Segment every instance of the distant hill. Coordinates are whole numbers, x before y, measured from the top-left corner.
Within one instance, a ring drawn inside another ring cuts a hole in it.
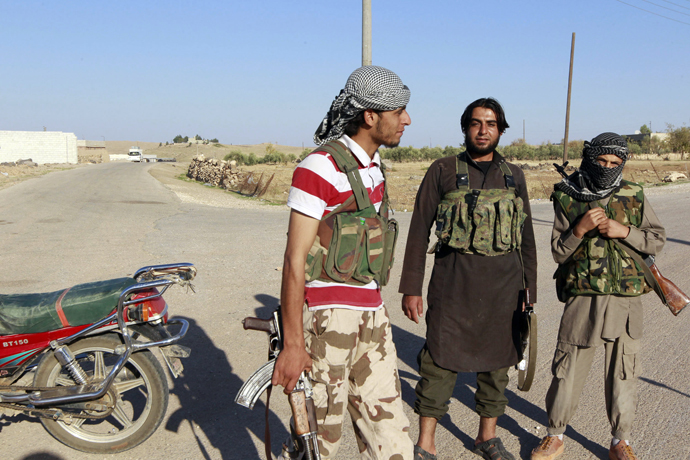
[[[151,142],[123,141],[106,141],[106,148],[109,154],[127,154],[129,150],[132,146],[137,146],[143,149],[145,154],[154,154],[161,158],[175,158],[181,162],[191,161],[191,159],[199,153],[208,158],[213,158],[222,159],[231,152],[238,151],[246,155],[253,152],[257,157],[261,157],[265,155],[267,146],[272,144],[266,143],[251,145],[209,144],[193,144],[189,146],[185,144],[165,145],[159,146],[159,143]],[[298,157],[302,152],[302,147],[297,147],[273,144],[273,147],[279,152],[287,154],[293,154]],[[316,147],[311,146],[306,148],[312,149]]]

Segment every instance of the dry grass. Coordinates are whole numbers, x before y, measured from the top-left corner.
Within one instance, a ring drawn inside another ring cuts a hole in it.
[[[24,165],[12,166],[0,165],[0,190],[11,186],[28,179],[50,173],[50,172],[71,169],[82,166],[67,164],[43,164],[45,165],[30,166]]]
[[[174,158],[179,162],[189,162],[192,158],[198,154],[202,154],[207,158],[223,159],[228,154],[235,151],[238,151],[245,155],[252,153],[258,157],[264,156],[266,152],[266,148],[271,144],[276,151],[286,154],[293,154],[298,158],[302,151],[302,147],[295,147],[266,143],[251,145],[213,144],[185,144],[165,145],[159,146],[159,143],[130,141],[106,141],[106,149],[108,154],[127,154],[131,146],[138,146],[143,149],[145,154],[150,155],[156,155],[160,158]]]
[[[389,195],[393,209],[400,211],[412,211],[417,191],[423,177],[431,162],[394,163],[392,170],[388,171]],[[626,165],[623,178],[649,186],[666,184],[660,180],[673,171],[681,172],[690,178],[688,161],[665,161],[631,160]],[[252,173],[257,177],[263,174],[265,180],[274,175],[273,179],[264,199],[277,203],[286,203],[294,165],[256,165],[250,167],[246,166],[239,168],[243,171]],[[529,161],[516,163],[532,166],[538,166],[540,169],[524,169],[528,187],[528,192],[531,199],[548,199],[553,189],[553,185],[562,179],[551,163],[541,163]]]

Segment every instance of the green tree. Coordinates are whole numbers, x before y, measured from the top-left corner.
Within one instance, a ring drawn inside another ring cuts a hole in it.
[[[649,134],[651,133],[651,129],[645,124],[641,126],[639,130],[641,134]]]
[[[198,141],[203,139],[197,134],[194,138],[194,140],[197,140]]]
[[[187,138],[180,135],[178,135],[173,138],[173,143],[182,143],[187,142]]]
[[[667,146],[674,152],[681,154],[681,159],[684,159],[684,154],[690,152],[690,127],[684,125],[683,127],[676,128],[671,124],[667,124],[667,132],[669,136],[666,140]]]

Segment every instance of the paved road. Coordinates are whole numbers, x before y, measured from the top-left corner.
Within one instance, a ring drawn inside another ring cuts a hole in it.
[[[174,183],[177,194],[150,176],[151,165],[112,163],[53,173],[0,191],[0,252],[4,269],[0,281],[0,293],[23,293],[55,290],[74,284],[130,274],[142,265],[191,261],[199,267],[195,295],[178,290],[166,295],[172,314],[188,318],[193,326],[184,342],[194,350],[186,365],[185,376],[173,382],[166,420],[148,442],[126,453],[109,456],[116,459],[250,459],[262,457],[263,402],[251,411],[233,404],[234,395],[244,380],[265,360],[266,340],[262,333],[244,331],[239,320],[248,315],[267,316],[278,303],[280,274],[288,213],[282,208],[233,209],[231,197],[195,184]],[[641,459],[690,458],[688,415],[690,411],[690,316],[674,317],[651,295],[645,297],[646,321],[638,414],[633,443]],[[549,370],[561,309],[553,291],[551,276],[555,267],[547,248],[553,214],[548,202],[533,205],[539,249],[539,305],[540,358],[536,382],[529,394],[516,391],[515,375],[509,387],[510,408],[499,423],[499,433],[510,450],[525,459],[544,432],[546,418],[543,402],[550,376]],[[563,459],[606,458],[609,438],[603,395],[603,353],[598,353],[575,419],[566,434],[567,452]],[[689,293],[690,232],[686,227],[690,186],[650,193],[650,199],[671,237],[658,261],[665,274]],[[21,415],[0,418],[0,457],[26,459],[93,459],[57,443],[36,421]],[[473,411],[474,376],[461,373],[451,403],[450,415],[442,420],[437,437],[442,459],[477,458],[467,448],[476,434],[477,419]],[[416,417],[412,412],[416,374],[415,357],[424,340],[425,327],[408,321],[399,310],[400,296],[396,293],[401,264],[399,259],[390,284],[384,291],[384,299],[390,308],[399,355],[404,401],[412,422],[411,435],[416,440]],[[270,404],[274,454],[284,436],[289,407],[278,391]],[[188,197],[212,194],[231,204],[225,207],[205,206]],[[338,458],[356,458],[354,439],[349,430]],[[409,214],[398,214],[404,243],[410,218]]]

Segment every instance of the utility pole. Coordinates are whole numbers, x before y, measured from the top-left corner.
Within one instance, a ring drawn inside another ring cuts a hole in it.
[[[371,10],[371,0],[362,0],[362,66],[372,65],[372,40],[371,33],[372,29]]]
[[[570,110],[571,92],[572,82],[573,64],[575,41],[575,31],[572,35],[569,77],[568,85],[567,102],[566,115],[565,130],[564,143],[563,164],[567,161],[568,144],[569,122]]]

